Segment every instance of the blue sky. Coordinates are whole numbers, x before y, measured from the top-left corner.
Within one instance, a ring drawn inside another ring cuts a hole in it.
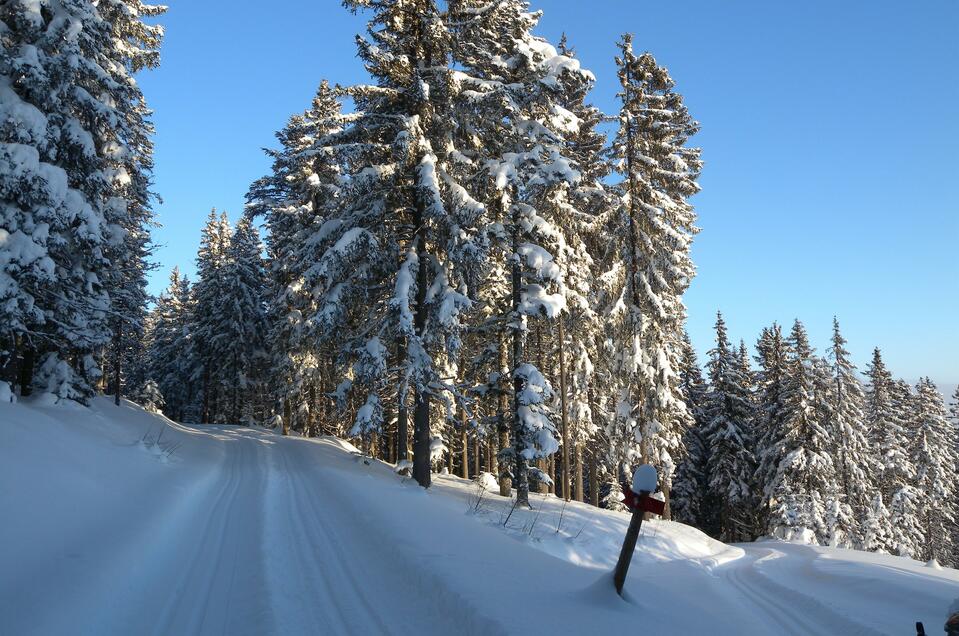
[[[545,12],[538,33],[555,42],[565,30],[583,63],[598,76],[593,102],[610,113],[616,109],[615,42],[623,30],[635,33],[635,47],[650,50],[671,72],[703,132],[693,141],[704,149],[703,192],[694,198],[702,230],[693,249],[699,273],[686,298],[691,336],[701,353],[709,348],[716,309],[723,310],[732,336],[751,344],[765,324],[803,319],[817,348],[826,348],[833,314],[838,315],[857,362],[864,367],[873,346],[880,345],[893,372],[912,381],[924,374],[943,384],[959,383],[959,158],[959,40],[959,3],[952,0],[917,2],[716,2],[712,0],[655,3],[636,0],[541,0],[532,6]],[[160,292],[174,264],[192,275],[200,228],[211,207],[226,209],[235,220],[250,182],[269,170],[262,149],[291,114],[304,110],[321,78],[345,84],[365,81],[364,71],[354,56],[354,35],[364,28],[365,17],[352,15],[335,0],[201,0],[173,0],[162,21],[167,31],[161,67],[140,77],[157,126],[155,190],[164,198],[157,211],[163,228],[156,232],[160,266],[151,279],[151,292]]]

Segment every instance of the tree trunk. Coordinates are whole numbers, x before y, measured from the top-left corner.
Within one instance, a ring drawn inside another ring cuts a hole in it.
[[[282,435],[286,436],[289,435],[290,422],[291,416],[291,408],[288,396],[286,397],[283,402],[282,431]]]
[[[464,479],[469,479],[469,459],[468,452],[469,444],[467,422],[467,418],[465,409],[461,409],[460,415],[461,421],[462,463],[461,474]]]
[[[497,466],[500,491],[501,496],[510,497],[512,490],[512,480],[509,474],[510,469],[508,463],[499,457],[499,451],[509,448],[510,444],[509,415],[508,417],[509,402],[506,378],[508,378],[508,369],[507,352],[505,344],[501,337],[499,349],[500,358],[499,365],[502,376],[499,387],[500,391],[499,397],[498,448],[493,448],[490,460],[490,467]]]
[[[117,319],[116,324],[114,338],[114,402],[116,406],[120,406],[121,396],[121,381],[122,359],[122,320]]]
[[[414,411],[413,478],[422,486],[428,488],[431,483],[430,460],[430,394],[426,388],[417,384],[414,391],[415,406]],[[423,227],[422,201],[418,196],[418,223],[420,235],[417,239],[417,249],[418,263],[416,301],[414,319],[414,327],[418,336],[422,336],[425,329],[426,319],[426,296],[428,281],[428,255],[425,248],[425,231]]]
[[[203,397],[201,413],[201,423],[209,423],[210,395],[209,365],[205,363],[203,373]]]
[[[514,257],[511,267],[512,299],[512,352],[511,369],[513,376],[513,423],[514,477],[517,493],[517,506],[529,507],[529,490],[527,460],[522,453],[524,447],[523,423],[520,417],[520,397],[526,387],[526,380],[515,372],[524,360],[524,318],[519,312],[522,299],[522,272],[519,260],[518,229],[513,230],[513,245]]]
[[[487,455],[487,463],[486,467],[488,472],[495,475],[498,469],[496,453],[497,455],[497,448],[498,444],[496,435],[491,435],[485,446]],[[509,492],[503,496],[508,496]]]
[[[584,501],[583,500],[583,452],[582,445],[577,443],[574,448],[573,481],[573,499],[580,502]]]
[[[597,471],[597,463],[595,453],[595,449],[591,449],[589,453],[588,471],[590,503],[594,506],[599,507],[599,487]]]
[[[409,439],[408,422],[409,416],[408,411],[407,400],[409,391],[405,374],[401,378],[397,388],[397,462],[405,460],[409,460]],[[407,355],[407,347],[404,339],[401,337],[397,344],[398,354],[398,358],[401,363],[405,364]]]
[[[567,502],[570,498],[570,485],[569,472],[570,460],[568,426],[567,385],[565,358],[565,348],[564,317],[560,315],[558,321],[559,358],[560,378],[561,425],[562,447],[562,478],[560,490],[560,494]]]
[[[240,424],[240,409],[239,386],[238,378],[234,376],[233,381],[232,393],[231,418],[233,424]],[[235,353],[233,361],[233,369],[237,374],[239,371],[239,360],[237,355]]]
[[[473,454],[474,472],[474,476],[478,476],[481,471],[481,467],[480,454],[481,448],[479,431],[478,429],[474,431],[473,442]]]
[[[36,351],[31,344],[25,342],[22,357],[20,361],[19,376],[20,396],[25,397],[30,396],[32,392],[32,385],[36,356]]]

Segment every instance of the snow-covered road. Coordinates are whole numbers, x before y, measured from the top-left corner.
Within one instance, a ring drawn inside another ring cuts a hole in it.
[[[534,495],[535,511],[509,511],[507,501],[454,477],[440,476],[428,492],[396,477],[385,463],[359,458],[348,444],[334,439],[303,440],[247,427],[182,427],[127,405],[118,409],[99,399],[90,410],[58,406],[0,404],[0,634],[469,634],[610,633],[642,627],[651,633],[783,634],[910,634],[915,620],[924,620],[930,634],[939,631],[948,605],[959,596],[959,574],[892,557],[770,542],[725,547],[684,526],[662,522],[646,523],[627,583],[628,602],[616,597],[608,576],[628,517]]]

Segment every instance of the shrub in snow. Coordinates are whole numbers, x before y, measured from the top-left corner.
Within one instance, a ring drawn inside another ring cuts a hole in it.
[[[612,481],[609,485],[609,490],[601,502],[605,508],[615,511],[620,512],[626,511],[626,507],[623,502],[625,499],[622,489],[618,481]]]
[[[491,491],[498,491],[499,487],[498,481],[492,473],[486,472],[481,472],[474,480],[482,490]]]
[[[442,436],[437,435],[432,437],[430,443],[430,460],[434,467],[438,463],[442,461],[444,453],[448,452],[448,448],[444,442]]]
[[[535,467],[530,467],[528,470],[528,476],[532,482],[549,486],[552,486],[554,483],[551,477],[544,471]]]
[[[407,477],[411,475],[413,466],[412,461],[406,459],[398,461],[393,471],[397,474]]]
[[[16,403],[16,396],[13,392],[10,386],[7,382],[0,381],[0,403]]]
[[[164,399],[156,382],[149,378],[144,384],[139,393],[138,398],[139,404],[146,410],[152,413],[160,413],[165,404]]]
[[[33,384],[34,391],[46,393],[55,396],[57,402],[65,400],[73,400],[83,403],[90,392],[89,387],[84,379],[78,375],[72,367],[55,352],[46,354],[34,377]]]

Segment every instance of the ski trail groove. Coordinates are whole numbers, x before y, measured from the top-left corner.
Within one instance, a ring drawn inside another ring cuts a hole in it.
[[[845,634],[870,636],[881,633],[838,612],[823,602],[801,592],[784,586],[762,572],[758,566],[763,560],[785,557],[781,552],[767,548],[749,548],[747,552],[748,563],[733,562],[725,570],[725,577],[742,595],[744,600],[751,601],[785,634],[794,634],[801,636],[812,634]]]

